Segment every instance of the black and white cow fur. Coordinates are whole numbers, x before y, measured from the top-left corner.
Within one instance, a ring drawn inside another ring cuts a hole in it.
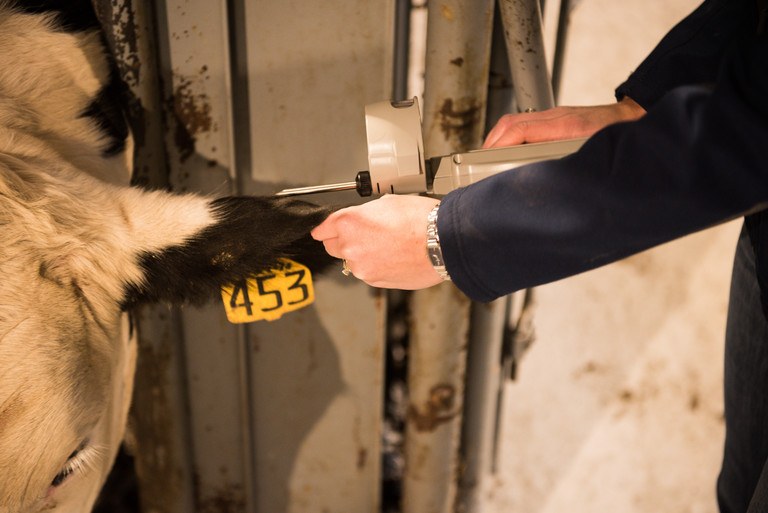
[[[131,142],[123,122],[106,100],[112,75],[96,21],[83,1],[0,1],[0,513],[49,511],[79,513],[90,511],[124,434],[135,362],[135,345],[129,341],[125,310],[145,302],[200,302],[216,295],[223,283],[269,266],[281,257],[292,257],[319,271],[332,261],[307,233],[327,216],[328,210],[302,202],[253,197],[211,198],[129,188]]]

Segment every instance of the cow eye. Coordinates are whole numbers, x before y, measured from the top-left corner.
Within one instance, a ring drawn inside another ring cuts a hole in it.
[[[83,441],[77,449],[70,454],[62,470],[56,475],[51,483],[51,486],[56,487],[60,486],[72,474],[79,469],[83,467],[86,458],[85,451],[87,445],[87,441]]]

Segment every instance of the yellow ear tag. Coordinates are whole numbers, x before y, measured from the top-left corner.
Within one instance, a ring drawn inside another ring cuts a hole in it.
[[[267,271],[240,280],[236,283],[222,287],[222,297],[228,319],[232,323],[247,323],[261,320],[274,321],[286,313],[309,306],[314,300],[314,291],[310,269],[305,266],[288,259],[281,259],[277,266]]]

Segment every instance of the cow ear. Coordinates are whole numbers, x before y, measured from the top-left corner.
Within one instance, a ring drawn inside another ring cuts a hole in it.
[[[315,273],[321,272],[335,260],[325,252],[322,244],[311,238],[310,231],[328,216],[330,209],[301,201],[268,197],[229,197],[205,201],[202,210],[195,197],[190,197],[190,219],[181,226],[158,227],[157,234],[163,233],[167,243],[159,244],[160,240],[147,240],[143,250],[138,255],[138,261],[143,277],[140,283],[130,285],[127,290],[124,306],[147,302],[163,302],[200,304],[217,295],[223,285],[275,266],[280,259],[289,258],[304,264]],[[172,226],[173,220],[167,221],[167,210],[160,219]]]

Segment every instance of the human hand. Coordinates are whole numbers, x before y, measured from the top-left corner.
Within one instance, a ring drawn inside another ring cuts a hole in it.
[[[439,284],[442,280],[433,267],[427,255],[426,246],[427,217],[439,200],[425,197],[402,195],[386,195],[381,198],[361,205],[342,209],[332,214],[311,232],[313,238],[322,242],[330,255],[345,260],[354,276],[372,286],[408,290],[415,290]]]
[[[604,127],[617,122],[639,119],[646,111],[629,97],[625,97],[619,102],[607,105],[580,107],[559,107],[537,112],[504,115],[489,133],[482,148],[488,148],[538,142],[588,137]]]

